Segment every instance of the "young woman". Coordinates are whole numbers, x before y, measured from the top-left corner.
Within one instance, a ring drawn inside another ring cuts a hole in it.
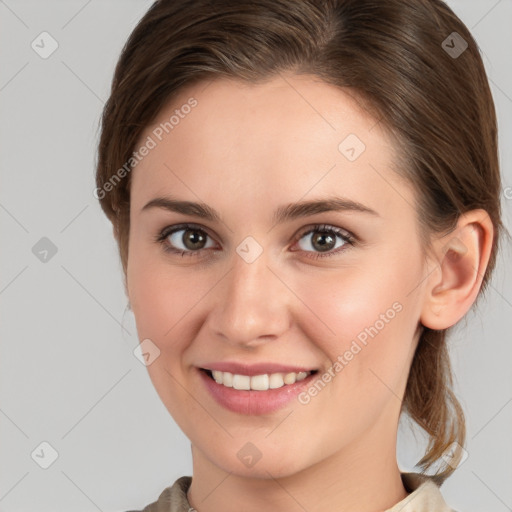
[[[464,456],[465,429],[463,412],[452,390],[446,333],[465,315],[485,288],[496,260],[501,223],[499,199],[500,186],[494,106],[478,47],[463,22],[440,0],[296,0],[162,1],[155,2],[127,40],[115,72],[111,94],[104,110],[97,171],[97,196],[113,226],[123,265],[126,289],[151,381],[174,419],[192,443],[193,475],[180,478],[143,511],[344,511],[442,512],[450,510],[438,487]],[[419,473],[401,473],[396,460],[397,427],[402,412],[417,422],[431,438]]]

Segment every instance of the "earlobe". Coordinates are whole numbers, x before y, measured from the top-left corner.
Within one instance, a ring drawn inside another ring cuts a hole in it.
[[[491,252],[494,233],[492,222],[485,210],[477,209],[461,215],[454,231],[434,242],[434,249],[437,261],[433,262],[437,268],[431,272],[427,285],[425,299],[420,320],[423,325],[435,330],[445,329],[457,323],[468,311],[478,295]]]

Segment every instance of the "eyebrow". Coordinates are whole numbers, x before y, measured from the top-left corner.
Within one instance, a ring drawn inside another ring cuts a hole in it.
[[[292,203],[278,207],[274,213],[273,218],[273,223],[278,224],[296,219],[330,211],[346,211],[359,212],[379,216],[376,211],[358,202],[346,198],[336,197],[329,197],[329,198]],[[215,210],[206,204],[188,201],[179,200],[169,197],[157,197],[148,202],[141,210],[141,212],[154,208],[160,208],[169,211],[197,217],[213,222],[221,222],[220,214]]]

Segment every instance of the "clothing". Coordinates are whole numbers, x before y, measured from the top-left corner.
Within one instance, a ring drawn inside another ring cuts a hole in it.
[[[432,477],[416,473],[401,473],[402,481],[406,489],[410,494],[390,509],[384,512],[456,512],[446,504],[438,486]],[[129,512],[194,512],[187,498],[187,493],[192,481],[192,477],[188,476],[182,476],[175,481],[173,485],[164,489],[156,501],[148,505],[141,511],[126,511]]]

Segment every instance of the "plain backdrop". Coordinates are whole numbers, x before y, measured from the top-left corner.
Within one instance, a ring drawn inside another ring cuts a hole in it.
[[[140,508],[152,501],[179,476],[192,474],[190,443],[171,418],[155,392],[145,368],[132,353],[138,342],[134,322],[123,291],[122,273],[112,231],[93,194],[99,116],[108,94],[114,67],[125,40],[152,2],[147,0],[0,1],[0,164],[1,168],[0,219],[2,239],[0,257],[1,342],[0,375],[0,512],[119,511]],[[441,489],[447,502],[459,512],[504,512],[512,510],[512,352],[511,333],[512,301],[510,244],[506,240],[488,294],[457,328],[450,341],[457,391],[467,414],[468,457]],[[482,51],[499,118],[500,152],[504,187],[502,198],[505,225],[511,230],[512,190],[512,73],[512,0],[460,0],[447,2],[472,31]],[[421,432],[414,437],[404,422],[400,431],[398,457],[402,470],[412,470],[424,447]],[[59,46],[47,59],[40,54]],[[33,49],[42,36],[46,42]]]

